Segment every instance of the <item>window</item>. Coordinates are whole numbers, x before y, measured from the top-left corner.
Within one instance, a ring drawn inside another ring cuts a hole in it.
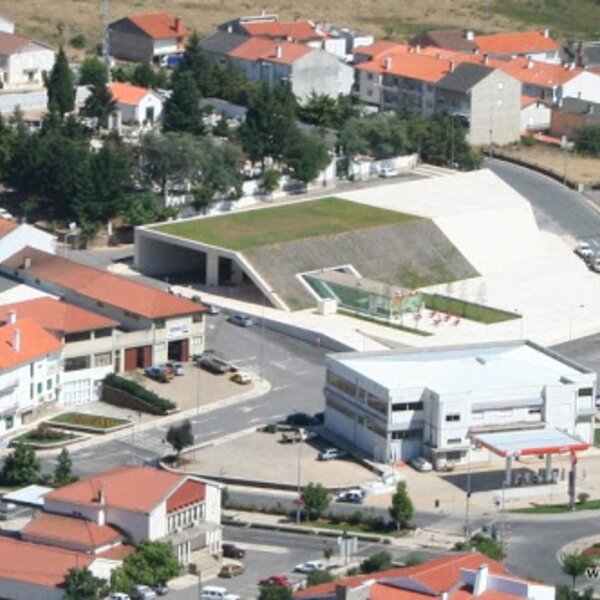
[[[446,440],[448,445],[459,444],[462,442],[462,438],[451,438]]]
[[[391,440],[397,440],[401,439],[405,440],[412,439],[422,439],[423,435],[423,429],[412,429],[408,430],[400,431],[395,431],[391,432]]]
[[[5,417],[5,429],[8,430],[13,428],[14,426],[14,416],[10,415]]]
[[[91,339],[91,333],[92,332],[88,331],[81,332],[71,333],[65,335],[65,343],[83,341]]]
[[[367,74],[367,80],[372,81],[373,79],[373,74],[369,72]]]
[[[37,385],[37,394],[40,395],[43,393],[43,384],[44,383],[40,382]]]
[[[50,391],[52,389],[53,385],[53,380],[50,378],[49,378],[46,383],[46,387],[47,391]]]
[[[328,371],[327,376],[327,383],[332,386],[346,394],[352,397],[356,397],[357,389],[355,385],[349,381],[330,371]]]
[[[386,402],[369,393],[367,396],[367,405],[374,410],[384,415],[387,415],[388,406]]]
[[[531,408],[529,409],[528,410],[528,414],[541,414],[541,408]]]
[[[397,403],[392,404],[392,411],[396,412],[403,411],[410,411],[423,410],[423,401],[408,403],[407,402]]]
[[[96,338],[109,337],[112,335],[112,328],[103,328],[94,331],[94,337]]]
[[[587,396],[592,396],[593,394],[593,388],[589,387],[590,388],[582,388],[578,390],[578,397]]]
[[[155,330],[156,329],[163,329],[166,327],[166,323],[165,319],[158,319],[154,321]]]
[[[452,413],[454,414],[447,414],[445,418],[445,421],[448,422],[456,422],[460,421],[460,414]]]
[[[112,362],[112,352],[105,352],[103,353],[99,353],[94,355],[94,365],[97,367],[111,366]]]
[[[85,369],[90,367],[90,356],[80,356],[76,357],[66,358],[64,362],[64,371],[73,371],[78,370]]]
[[[100,308],[104,307],[104,303],[99,301],[96,302],[97,307],[101,307]]]

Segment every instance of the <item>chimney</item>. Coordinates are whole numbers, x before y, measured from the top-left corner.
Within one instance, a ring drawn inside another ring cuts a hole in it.
[[[489,56],[486,52],[484,55],[483,53],[483,65],[488,65],[489,63]]]
[[[544,38],[549,38],[550,36],[550,32],[549,28],[544,28],[542,32]]]
[[[283,51],[282,46],[278,44],[276,47],[275,52],[275,58],[280,59],[282,58]]]
[[[7,324],[12,324],[16,323],[17,319],[17,314],[15,310],[9,310],[7,313]]]
[[[527,59],[526,68],[528,69],[532,69],[534,65],[534,61],[529,57]]]
[[[485,564],[480,565],[477,572],[473,586],[473,595],[478,596],[482,595],[487,589],[488,586],[489,568],[488,564],[484,563]]]
[[[594,108],[593,104],[588,104],[586,112],[586,114],[590,115],[594,114]]]
[[[23,263],[23,269],[29,269],[31,266],[31,258],[27,257],[25,257]]]
[[[455,68],[455,62],[454,60],[450,60],[449,63],[449,71],[450,73],[454,72]]]
[[[475,36],[474,35],[474,31],[472,30],[465,30],[464,35],[465,39],[469,41],[473,41]]]
[[[14,351],[16,352],[20,352],[21,350],[21,333],[19,329],[14,329],[13,331],[12,342],[12,346]]]
[[[182,29],[182,27],[181,18],[177,17],[176,16],[174,21],[175,27],[175,31],[176,33],[180,33]]]
[[[384,70],[389,71],[392,67],[392,57],[386,57],[384,61]]]
[[[106,495],[104,490],[102,486],[100,486],[98,492],[97,501],[100,506],[100,510],[98,511],[98,515],[97,524],[101,526],[106,525],[106,516],[105,512],[106,502]]]
[[[232,26],[231,24],[227,26],[227,33],[232,34],[233,32],[233,24]]]
[[[415,46],[415,53],[418,54],[419,54],[421,50],[421,46],[418,44],[416,45]]]

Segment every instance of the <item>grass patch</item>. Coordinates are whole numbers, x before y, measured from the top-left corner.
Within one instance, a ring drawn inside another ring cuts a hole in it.
[[[600,429],[595,429],[594,432],[594,445],[600,447]],[[598,417],[596,417],[596,420],[598,420]]]
[[[433,335],[429,332],[402,325],[400,325],[364,315],[339,307],[337,312],[357,319],[373,323],[412,334],[427,337]]]
[[[443,296],[436,294],[431,295],[423,292],[422,296],[427,309],[446,313],[450,313],[454,316],[486,324],[492,324],[512,320],[521,317],[517,314],[454,298]]]
[[[554,514],[570,512],[568,504],[556,504],[554,505],[541,505],[515,509],[512,509],[507,512],[526,514]],[[600,509],[600,499],[593,500],[588,500],[582,503],[581,502],[575,503],[574,511],[595,510]]]
[[[98,415],[73,412],[69,412],[58,415],[47,422],[53,423],[101,429],[110,429],[128,424],[128,420],[102,416]]]
[[[332,197],[314,201],[308,201],[265,209],[253,210],[234,214],[152,227],[157,231],[221,247],[241,251],[263,246],[286,243],[308,238],[336,234],[358,229],[397,224],[420,218],[412,215],[376,208]]]
[[[14,445],[20,443],[39,446],[48,445],[53,445],[74,440],[80,437],[72,433],[64,432],[42,426],[38,428],[20,435],[11,440],[11,444]]]

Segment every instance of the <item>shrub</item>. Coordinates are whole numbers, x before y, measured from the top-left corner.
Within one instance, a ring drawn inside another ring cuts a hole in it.
[[[364,514],[360,511],[356,511],[352,513],[348,519],[349,524],[354,526],[358,525],[363,522]]]
[[[105,377],[104,382],[105,385],[124,391],[134,396],[158,410],[158,414],[166,414],[167,412],[176,408],[175,404],[169,400],[161,397],[137,383],[114,374],[110,374]]]
[[[44,425],[40,425],[35,429],[29,432],[28,437],[33,440],[40,441],[61,441],[65,436],[64,432],[54,429]]]
[[[361,572],[366,573],[372,573],[391,569],[393,565],[391,553],[384,551],[380,551],[365,559],[360,566]]]
[[[590,499],[590,495],[588,493],[582,492],[583,493],[579,493],[577,497],[578,501],[580,504],[584,504]]]
[[[370,517],[362,522],[371,530],[377,532],[382,532],[386,531],[390,528],[389,524],[385,521],[383,517],[380,516],[376,517]]]
[[[77,34],[71,38],[70,43],[71,47],[75,48],[76,49],[83,49],[87,45],[87,41],[86,37],[82,34]]]

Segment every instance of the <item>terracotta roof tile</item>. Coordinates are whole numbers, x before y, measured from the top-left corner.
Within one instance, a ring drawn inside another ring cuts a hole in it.
[[[375,58],[384,53],[408,52],[408,47],[407,45],[385,40],[375,40],[372,44],[359,46],[354,49],[354,53],[371,57],[371,58]]]
[[[105,559],[112,560],[117,560],[121,561],[123,560],[135,552],[136,548],[134,546],[126,544],[120,544],[103,552],[98,553],[97,556]]]
[[[290,42],[276,42],[270,39],[255,37],[238,46],[228,53],[230,57],[243,59],[253,61],[263,60],[264,61],[282,64],[291,64],[312,50],[310,47],[301,44],[297,44]]]
[[[294,21],[290,22],[282,21],[258,21],[256,22],[246,22],[241,25],[244,31],[249,35],[255,37],[265,37],[277,39],[284,39],[289,38],[296,41],[303,42],[320,39],[328,37],[326,33],[319,31],[313,24],[308,21]]]
[[[2,218],[0,218],[0,238],[2,238],[19,227],[19,225],[17,222]],[[2,53],[0,49],[0,54]]]
[[[431,83],[435,83],[451,71],[451,62],[448,60],[438,59],[434,57],[418,53],[410,53],[399,55],[388,55],[388,54],[379,55],[376,60],[363,63],[356,66],[357,69],[388,75],[399,76]]]
[[[27,270],[30,275],[53,283],[64,288],[74,290],[80,295],[149,319],[163,318],[181,315],[189,315],[206,311],[204,307],[185,299],[117,275],[29,247],[26,247],[4,261],[3,266],[15,270],[24,268],[26,257],[31,262]]]
[[[540,31],[529,31],[527,32],[514,32],[475,36],[475,44],[482,53],[497,54],[524,54],[560,50],[560,45],[554,40]]]
[[[51,543],[55,541],[80,545],[92,551],[105,545],[117,542],[124,537],[120,531],[109,525],[102,526],[82,518],[72,517],[42,512],[26,525],[22,531],[24,539],[34,542]]]
[[[113,99],[118,103],[128,105],[137,105],[150,91],[149,89],[122,82],[113,82],[109,87]]]
[[[57,334],[59,338],[64,334],[114,327],[118,325],[116,321],[66,302],[47,297],[44,297],[0,306],[0,322],[7,320],[8,311],[16,311],[17,323],[22,317],[31,319],[48,331]]]
[[[541,87],[554,88],[564,84],[585,71],[580,68],[572,68],[531,60],[521,57],[508,61],[494,60],[490,61],[491,65],[518,79],[523,83],[541,86]]]
[[[179,24],[179,30],[177,30],[177,22],[176,18],[164,12],[158,13],[146,13],[129,16],[128,19],[152,38],[156,40],[178,37],[188,37],[192,32],[186,28],[180,21]]]
[[[202,501],[205,497],[206,491],[206,487],[204,483],[192,480],[188,480],[175,491],[167,500],[167,513],[175,512],[185,507]]]
[[[35,359],[51,353],[60,351],[62,343],[31,319],[22,319],[13,324],[6,324],[0,327],[0,369],[10,368],[20,364],[27,363]],[[16,330],[20,338],[18,349],[14,346]]]
[[[57,587],[61,585],[68,570],[72,568],[82,568],[90,565],[94,559],[92,555],[70,551],[46,545],[30,543],[5,537],[0,537],[0,578],[16,581],[20,581],[50,587]]]
[[[106,505],[144,513],[148,513],[152,510],[161,502],[167,499],[178,487],[185,480],[184,476],[148,467],[131,466],[125,465],[110,470],[93,477],[88,478],[60,488],[48,493],[45,497],[45,501],[54,500],[79,504],[97,506],[100,490],[104,492]]]
[[[26,36],[4,32],[0,32],[0,55],[11,55],[16,53],[34,40]]]

